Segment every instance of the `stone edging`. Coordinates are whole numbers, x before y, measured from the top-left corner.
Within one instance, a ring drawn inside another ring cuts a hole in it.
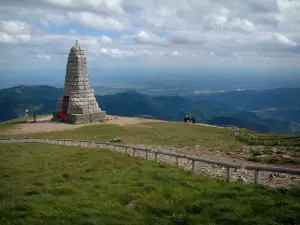
[[[275,167],[254,166],[254,165],[243,167],[242,165],[217,161],[199,157],[195,157],[187,155],[174,153],[169,150],[162,151],[117,144],[106,142],[97,142],[85,140],[56,139],[42,138],[18,138],[16,139],[0,139],[0,142],[17,143],[19,142],[24,143],[42,143],[63,145],[68,146],[93,148],[102,149],[109,149],[131,155],[133,157],[143,158],[147,160],[153,160],[156,162],[160,161],[175,165],[194,172],[199,172],[216,178],[225,179],[229,182],[232,181],[241,180],[248,183],[262,184],[267,186],[286,187],[295,186],[300,188],[300,169],[294,169]],[[290,176],[294,174],[299,176]],[[279,174],[286,174],[283,176]]]

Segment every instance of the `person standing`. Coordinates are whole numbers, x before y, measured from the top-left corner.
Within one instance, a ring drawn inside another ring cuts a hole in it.
[[[34,118],[33,123],[36,123],[36,112],[34,111],[33,118],[33,120]]]
[[[184,118],[184,121],[186,124],[187,120],[187,113]]]
[[[61,112],[60,115],[61,122],[65,122],[65,113],[63,112]]]
[[[187,122],[190,123],[191,121],[191,115],[189,113],[187,117]]]
[[[25,112],[25,118],[28,118],[28,109],[26,109]]]
[[[194,115],[192,118],[192,123],[195,124],[195,121],[196,119]]]

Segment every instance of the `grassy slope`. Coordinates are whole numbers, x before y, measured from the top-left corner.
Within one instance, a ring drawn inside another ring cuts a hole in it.
[[[224,152],[233,151],[237,151],[246,145],[257,145],[280,146],[290,146],[298,149],[300,146],[300,139],[292,140],[291,139],[290,144],[288,140],[282,140],[279,145],[277,141],[267,141],[264,143],[261,141],[257,143],[254,139],[249,140],[243,137],[238,137],[234,139],[231,134],[231,129],[221,129],[213,127],[197,126],[190,124],[175,123],[171,122],[157,123],[146,122],[144,127],[140,126],[120,127],[121,126],[111,124],[107,125],[96,125],[88,126],[73,130],[69,130],[54,132],[48,132],[36,134],[21,135],[22,137],[26,136],[31,137],[49,137],[61,139],[64,138],[69,138],[102,141],[111,141],[114,137],[119,136],[124,143],[133,144],[137,144],[160,145],[168,147],[176,147],[181,148],[186,147],[190,148],[200,144],[202,149],[224,151]],[[22,118],[4,122],[0,122],[0,138],[9,137],[3,133],[9,129],[13,129],[17,125],[26,122],[26,120]],[[268,134],[257,132],[247,129],[241,129],[244,131],[255,136],[265,138],[263,137],[272,138],[294,136],[300,136],[298,135],[288,135]],[[42,115],[37,118],[46,117]]]
[[[243,144],[236,140],[231,135],[231,130],[211,127],[199,126],[191,124],[187,124],[166,122],[156,122],[154,123],[145,123],[143,127],[139,125],[135,126],[121,127],[118,125],[107,124],[87,126],[72,130],[68,130],[56,132],[52,132],[33,134],[28,134],[29,137],[46,137],[60,139],[64,138],[86,140],[109,141],[118,136],[120,137],[123,143],[136,144],[159,145],[169,147],[175,147],[182,148],[186,146],[190,148],[200,144],[202,149],[225,151],[236,151],[240,149]]]
[[[182,225],[189,224],[228,224],[232,225],[295,224],[300,224],[300,190],[289,191],[235,183],[230,184],[193,174],[164,164],[134,159],[120,153],[108,151],[99,151],[61,146],[37,144],[10,144],[0,143],[1,162],[0,167],[0,224],[58,224],[99,224],[124,225],[161,224],[165,225],[172,224]]]
[[[255,145],[255,144],[264,145],[276,146],[283,145],[289,146],[300,147],[300,138],[296,139],[286,140],[281,140],[279,145],[278,143],[278,140],[266,140],[265,142],[261,141],[260,140],[257,144],[256,141],[254,139],[250,140],[242,136],[241,136],[237,138],[239,139],[238,140],[245,142],[248,144]],[[300,135],[298,134],[267,134],[247,129],[241,129],[246,133],[254,135],[255,137],[264,138],[279,138],[284,137],[282,138],[289,137],[299,137]]]
[[[25,123],[27,122],[25,118],[18,118],[18,119],[6,121],[4,122],[0,122],[0,137],[3,136],[3,133],[8,130],[11,129],[12,129],[16,126],[20,124]]]
[[[27,118],[23,117],[19,117],[19,118],[13,120],[3,121],[5,122],[0,122],[0,138],[5,136],[4,134],[7,130],[12,129],[13,129],[17,126],[24,123],[27,123],[27,121],[33,121],[33,117],[29,117]],[[37,116],[37,119],[42,119],[40,118],[48,117],[48,115],[40,115],[42,116]]]

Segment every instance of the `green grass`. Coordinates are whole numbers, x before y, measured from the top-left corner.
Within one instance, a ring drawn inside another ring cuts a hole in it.
[[[279,140],[264,140],[266,141],[260,140],[259,139],[257,143],[253,138],[249,140],[246,137],[242,136],[238,136],[237,139],[238,140],[242,142],[246,143],[250,145],[256,145],[275,146],[289,146],[300,147],[300,138],[296,139],[286,140],[280,140],[280,144],[278,141]],[[245,129],[241,129],[246,133],[254,135],[255,137],[264,138],[282,138],[300,136],[300,135],[290,134],[268,134],[257,132],[251,130]]]
[[[0,123],[1,128],[3,126],[11,126],[15,124],[17,124],[26,123],[28,118],[20,117],[20,118],[12,120],[1,122]]]
[[[15,126],[23,123],[27,123],[27,119],[29,118],[19,117],[21,118],[16,119],[3,122],[0,122],[0,137],[2,134],[3,133],[9,129],[11,129],[15,127]]]
[[[228,183],[197,175],[165,164],[135,159],[123,154],[104,150],[97,151],[92,149],[76,148],[54,145],[32,144],[12,144],[0,143],[1,162],[0,167],[0,224],[44,225],[53,224],[57,225],[62,224],[67,225],[71,224],[90,225],[94,224],[109,225],[133,225],[154,224],[171,225],[216,224],[229,225],[300,224],[300,190],[294,190],[274,189],[238,183]]]
[[[246,129],[242,128],[244,129],[240,129],[247,133],[251,134],[258,137],[265,138],[271,138],[286,137],[291,137],[300,136],[299,134],[274,134],[272,133],[268,134],[260,132],[253,131],[253,130]]]
[[[3,133],[8,130],[13,128],[18,125],[25,123],[27,123],[29,121],[33,121],[33,117],[29,117],[27,118],[23,117],[19,117],[19,118],[12,120],[1,122],[0,123],[0,137],[3,136]],[[39,115],[41,116],[37,116],[37,118],[43,118],[49,116],[47,115]]]
[[[159,145],[169,147],[173,147],[182,148],[186,147],[190,149],[194,148],[197,144],[202,149],[208,150],[231,151],[236,151],[240,150],[243,144],[231,136],[231,131],[228,129],[224,129],[187,124],[162,122],[153,122],[151,123],[145,123],[146,126],[136,126],[122,127],[118,125],[108,124],[86,126],[72,130],[67,130],[56,132],[39,133],[26,135],[29,137],[46,137],[60,139],[68,138],[71,139],[87,140],[106,141],[110,141],[117,136],[120,137],[123,143],[153,145]]]

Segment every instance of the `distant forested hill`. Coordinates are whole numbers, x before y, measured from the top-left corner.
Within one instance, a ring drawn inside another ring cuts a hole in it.
[[[300,130],[297,124],[300,120],[300,114],[296,113],[299,108],[299,101],[296,101],[295,95],[299,95],[299,89],[276,89],[263,92],[253,91],[224,93],[201,96],[192,96],[188,97],[174,96],[165,96],[155,97],[146,95],[132,91],[120,93],[112,95],[96,96],[97,101],[101,109],[112,115],[152,118],[175,121],[182,121],[186,112],[190,113],[196,117],[197,121],[213,124],[222,125],[230,124],[255,130],[264,132],[285,133],[296,133]],[[29,114],[35,110],[38,114],[50,114],[55,110],[57,100],[63,90],[48,86],[16,86],[16,87],[0,90],[0,121],[10,120],[24,115],[25,110],[29,108]],[[265,107],[276,107],[285,109],[277,112],[280,120],[272,118],[262,118],[249,111],[255,109],[260,109]],[[292,111],[295,113],[287,113]],[[243,110],[238,109],[243,108]]]
[[[56,107],[56,101],[62,90],[49,86],[17,86],[12,88],[4,89],[0,89],[0,121],[4,121],[19,117],[24,115],[25,110],[27,109],[31,112],[34,110],[41,113],[46,114],[51,114]]]
[[[300,88],[279,88],[277,89],[268,90],[262,91],[237,91],[221,93],[217,93],[208,95],[200,95],[194,96],[191,98],[202,100],[208,100],[212,102],[217,102],[222,103],[235,108],[241,108],[249,110],[252,110],[266,108],[300,108],[300,103],[299,99],[300,93]]]

